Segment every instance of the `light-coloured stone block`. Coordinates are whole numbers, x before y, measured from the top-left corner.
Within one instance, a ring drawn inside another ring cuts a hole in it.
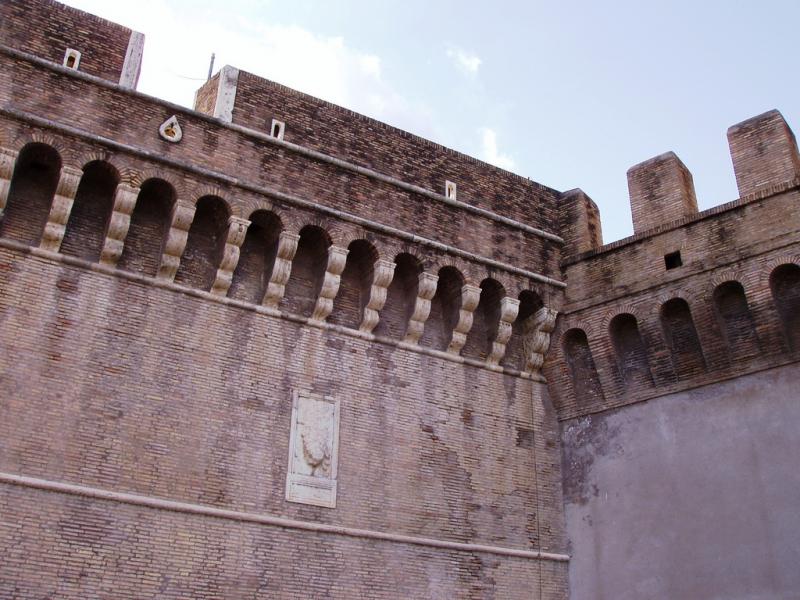
[[[339,401],[331,397],[295,390],[293,397],[286,490],[286,501],[332,508],[336,507],[338,449],[339,437]]]

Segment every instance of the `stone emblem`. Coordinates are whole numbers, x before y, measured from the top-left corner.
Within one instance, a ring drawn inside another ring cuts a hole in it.
[[[295,390],[293,399],[286,492],[286,499],[289,501],[333,508],[336,504],[336,480],[338,445],[339,413],[339,402],[332,398]]]
[[[177,118],[177,116],[173,115],[159,126],[159,135],[165,140],[174,143],[180,142],[182,138],[182,130]]]

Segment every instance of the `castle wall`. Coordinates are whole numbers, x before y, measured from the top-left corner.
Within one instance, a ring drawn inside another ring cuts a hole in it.
[[[775,110],[728,129],[740,199],[698,214],[691,173],[669,152],[629,170],[635,236],[603,246],[597,205],[578,188],[563,194],[384,124],[228,66],[197,91],[196,112],[134,92],[143,36],[47,0],[3,3],[0,39],[0,497],[0,596],[19,598],[566,598],[569,575],[573,598],[787,597],[796,586],[797,486],[791,483],[798,413],[792,393],[800,351],[800,158],[793,133]],[[65,43],[74,39],[86,46],[85,63],[61,66]],[[25,40],[18,35],[21,23],[39,24]]]
[[[3,396],[0,405],[0,472],[219,509],[280,516],[306,523],[513,549],[563,550],[557,431],[543,384],[345,336],[138,281],[3,248],[0,304]],[[37,490],[4,482],[0,487],[2,521],[16,524],[1,535],[0,586],[16,582],[19,599],[55,594],[62,598],[96,597],[113,580],[114,598],[175,597],[215,598],[225,588],[225,597],[308,597],[308,589],[326,588],[325,597],[348,598],[367,592],[374,598],[482,597],[490,592],[507,597],[565,597],[565,564],[475,551],[445,552],[432,547],[236,522],[71,494]],[[335,510],[284,501],[292,392],[299,389],[341,399],[338,500]]]
[[[794,474],[800,413],[795,385],[800,369],[800,220],[796,145],[791,130],[777,111],[771,111],[728,130],[741,198],[697,214],[690,173],[672,152],[641,163],[628,172],[636,235],[599,248],[591,228],[595,207],[581,192],[568,195],[570,212],[578,216],[562,263],[568,287],[544,370],[561,423],[565,512],[569,540],[571,597],[578,599],[701,598],[792,598],[800,585],[796,539],[800,528],[796,508],[800,493]]]
[[[446,197],[421,171],[381,172],[355,164],[348,148],[299,145],[151,98],[84,71],[65,68],[39,48],[3,48],[0,54],[0,350],[0,555],[0,596],[79,598],[530,598],[564,599],[568,593],[557,420],[540,369],[564,289],[558,264],[562,240],[553,233],[483,207]],[[497,188],[541,204],[542,214],[555,210],[556,192],[416,139],[413,143],[475,169],[473,196],[488,189],[493,175],[514,183]],[[368,120],[338,108],[354,128]],[[198,103],[210,108],[212,98],[200,91]]]
[[[796,388],[800,367],[795,363],[611,411],[567,420],[561,423],[565,471],[565,509],[571,548],[570,579],[571,597],[577,600],[636,600],[644,598],[794,599],[800,586],[800,550],[798,546],[800,486],[795,458],[800,454],[797,432],[800,427],[800,408]]]

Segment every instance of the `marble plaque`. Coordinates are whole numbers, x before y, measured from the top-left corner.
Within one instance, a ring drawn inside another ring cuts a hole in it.
[[[330,397],[318,395],[303,391],[295,391],[293,397],[289,450],[289,461],[286,486],[286,497],[287,501],[334,508],[336,504],[339,413],[339,402]]]

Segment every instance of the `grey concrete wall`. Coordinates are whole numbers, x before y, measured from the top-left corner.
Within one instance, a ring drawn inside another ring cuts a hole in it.
[[[630,406],[611,412],[562,423],[566,518],[573,559],[570,568],[571,597],[575,600],[714,599],[800,599],[800,365],[795,364]]]

